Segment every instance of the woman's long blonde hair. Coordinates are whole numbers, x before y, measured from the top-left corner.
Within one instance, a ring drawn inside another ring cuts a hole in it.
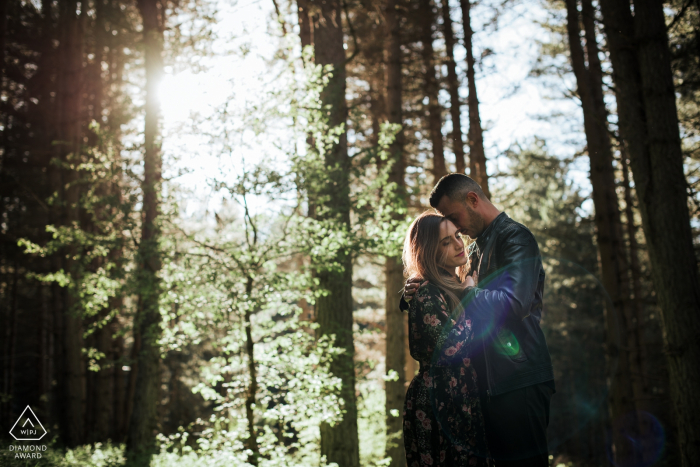
[[[421,278],[437,286],[445,295],[452,311],[460,305],[460,297],[465,288],[464,281],[469,269],[469,263],[459,267],[457,271],[458,282],[452,275],[447,275],[438,263],[444,258],[438,259],[438,247],[440,239],[440,225],[449,219],[432,212],[426,211],[416,218],[410,226],[404,242],[403,254],[404,274],[409,278]]]

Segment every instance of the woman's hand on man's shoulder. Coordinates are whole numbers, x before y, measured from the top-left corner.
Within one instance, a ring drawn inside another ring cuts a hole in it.
[[[429,282],[425,281],[421,278],[409,278],[406,282],[404,288],[404,300],[409,303],[420,287],[426,286]]]

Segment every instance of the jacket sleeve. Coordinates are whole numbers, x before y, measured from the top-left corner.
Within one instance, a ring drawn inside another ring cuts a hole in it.
[[[463,310],[458,311],[459,315],[450,312],[446,301],[438,287],[432,284],[427,284],[419,288],[409,305],[409,312],[411,316],[411,337],[425,353],[423,358],[438,366],[449,366],[458,364],[469,355],[471,336],[471,322],[466,316]]]
[[[530,315],[530,307],[535,297],[541,266],[541,259],[538,245],[532,234],[526,231],[520,231],[508,236],[499,246],[500,252],[496,252],[502,259],[501,268],[483,279],[479,278],[479,286],[467,288],[462,302],[468,314],[478,320],[502,320],[510,316],[514,316],[521,320]]]

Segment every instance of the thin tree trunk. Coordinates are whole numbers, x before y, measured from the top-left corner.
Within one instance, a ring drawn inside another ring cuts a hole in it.
[[[638,425],[636,421],[636,398],[639,388],[635,379],[636,370],[629,352],[638,347],[634,333],[630,332],[631,322],[628,267],[626,261],[620,214],[615,185],[612,151],[607,125],[607,116],[602,93],[602,75],[595,35],[591,3],[583,0],[583,21],[586,26],[586,50],[589,62],[587,67],[580,36],[580,19],[576,0],[566,0],[567,18],[567,29],[571,53],[571,60],[576,78],[584,116],[584,124],[590,161],[590,174],[595,210],[596,237],[598,246],[603,284],[612,300],[612,306],[606,307],[606,348],[609,360],[610,378],[609,404],[612,420],[619,421],[626,417],[633,417],[632,423],[619,424],[613,427],[613,439],[616,459],[632,459],[639,454],[634,445],[630,443],[625,430],[631,429],[638,433]]]
[[[111,343],[110,326],[107,324],[94,333],[95,347],[97,350],[105,354],[105,358],[100,362],[100,370],[93,375],[93,408],[94,412],[93,421],[93,442],[105,442],[110,436],[113,390],[112,381],[113,363],[110,357]]]
[[[115,362],[112,375],[113,379],[114,396],[113,401],[113,422],[110,434],[111,439],[117,442],[123,442],[126,438],[128,418],[130,414],[127,407],[128,380],[126,373],[123,369],[124,343],[124,338],[120,336],[112,341],[113,346],[111,352],[113,362]],[[115,334],[117,327],[116,319],[110,326],[111,333]]]
[[[143,23],[143,37],[145,49],[146,87],[145,145],[144,161],[142,238],[139,247],[140,276],[139,281],[139,307],[137,319],[138,332],[141,339],[141,347],[138,353],[138,371],[136,377],[135,398],[130,423],[127,445],[128,458],[136,465],[148,465],[155,450],[155,437],[157,429],[157,413],[160,372],[160,349],[157,343],[161,333],[159,308],[160,284],[158,275],[161,265],[159,242],[161,233],[159,226],[161,171],[162,162],[159,124],[160,114],[157,92],[163,73],[164,10],[162,3],[157,0],[138,0],[138,6]]]
[[[634,273],[634,267],[627,262],[617,194],[614,188],[610,187],[609,200],[614,206],[614,217],[616,225],[615,230],[619,234],[618,254],[623,260],[619,265],[620,282],[623,286],[621,290],[625,298],[624,308],[628,332],[627,346],[629,353],[630,367],[636,410],[651,412],[651,398],[643,378],[645,362],[642,349],[641,335],[638,331],[636,323],[637,317],[641,315],[630,294],[629,280],[630,272]],[[601,131],[605,131],[605,135],[601,137],[608,147],[611,168],[613,162],[612,147],[607,124],[607,111],[604,103],[602,69],[597,42],[597,36],[595,15],[596,11],[591,0],[582,0],[582,16],[585,29],[586,45],[595,106],[598,115],[597,119],[604,119],[599,125]],[[654,462],[649,456],[653,457],[654,453],[644,451],[644,462]],[[643,435],[649,434],[647,432],[651,427],[639,425]],[[614,182],[614,168],[612,168],[612,178]],[[638,257],[631,260],[636,261],[638,267]]]
[[[396,467],[405,467],[405,455],[403,443],[402,412],[405,394],[405,352],[404,348],[406,315],[399,309],[400,291],[403,286],[403,270],[400,256],[386,256],[385,263],[386,361],[386,372],[396,372],[396,378],[385,381],[387,440],[386,455],[392,459],[391,466]],[[388,115],[388,122],[402,126],[389,150],[391,166],[388,183],[396,188],[396,193],[391,197],[393,206],[397,210],[405,206],[406,197],[405,188],[405,171],[402,105],[402,71],[400,17],[397,0],[388,0],[385,9],[386,40],[385,45],[386,79],[386,108]],[[400,220],[401,214],[397,211],[394,217]]]
[[[8,323],[5,332],[5,343],[6,347],[5,352],[5,372],[3,393],[9,395],[14,394],[15,364],[16,358],[15,359],[17,326],[16,327],[18,309],[17,305],[18,287],[18,281],[19,273],[16,259],[12,268],[12,279]],[[3,402],[4,408],[3,415],[7,416],[7,420],[12,420],[14,416],[12,409],[12,405],[9,400],[8,402]]]
[[[423,91],[428,100],[427,108],[424,113],[432,146],[433,166],[432,170],[435,182],[447,174],[448,172],[444,157],[444,143],[442,131],[442,108],[438,100],[439,88],[435,65],[435,54],[433,46],[433,27],[435,23],[435,17],[431,0],[420,0],[419,11],[419,23],[422,47],[421,53],[424,71]]]
[[[0,294],[2,298],[0,302],[0,307],[2,322],[2,329],[3,339],[0,346],[0,365],[2,365],[2,378],[0,381],[0,393],[5,394],[11,394],[8,387],[9,375],[9,351],[8,347],[10,330],[11,312],[8,304],[9,300],[7,287],[4,287]],[[7,266],[8,262],[8,252],[7,243],[0,245],[1,252],[0,259],[0,271],[6,271],[2,276],[7,276],[9,269]],[[8,411],[9,409],[9,401],[3,398],[0,402],[0,416],[3,419],[9,419]],[[3,278],[3,284],[8,284],[10,278]]]
[[[309,6],[309,0],[297,0],[297,9],[299,26],[300,32],[299,32],[302,48],[313,44],[312,39],[312,35],[311,20]]]
[[[90,119],[95,121],[104,128],[104,122],[102,121],[103,103],[104,94],[103,89],[107,87],[108,80],[103,80],[102,64],[105,58],[105,48],[107,47],[106,34],[106,16],[104,0],[94,0],[94,20],[92,24],[94,40],[94,57],[90,72],[90,81],[92,93],[91,97],[92,111],[90,114]],[[89,143],[91,147],[97,144],[97,136],[94,131],[90,131],[89,136],[90,140]]]
[[[313,15],[310,6],[310,0],[297,0],[297,9],[299,28],[299,34],[302,48],[302,52],[308,46],[313,45],[313,37],[314,31],[312,25]],[[315,218],[316,208],[316,200],[311,196],[307,196],[307,217]],[[306,139],[306,147],[310,148],[315,146],[313,136],[309,133]],[[312,62],[314,57],[308,57],[302,54],[302,58],[305,67],[307,59]]]
[[[110,376],[112,380],[112,420],[110,432],[111,439],[121,442],[125,441],[127,437],[127,425],[130,420],[133,398],[133,389],[135,389],[135,379],[129,378],[123,369],[125,348],[124,337],[116,334],[120,327],[118,317],[122,315],[124,305],[122,296],[118,295],[110,299],[110,310],[118,310],[116,316],[109,324],[107,328],[110,336],[118,336],[111,339],[110,356],[113,366]],[[123,79],[124,60],[123,47],[116,45],[110,46],[105,59],[108,64],[107,78],[105,85],[107,89],[122,89]],[[119,145],[123,116],[110,112],[104,126],[106,131],[113,135],[113,139]],[[119,205],[123,202],[122,195],[122,189],[118,181],[108,183],[111,194],[116,200],[115,205]],[[122,261],[124,237],[120,237],[122,244],[110,253],[109,260],[114,264],[118,264]],[[109,0],[105,6],[112,12],[120,7],[114,0]],[[121,161],[119,157],[112,162],[114,172],[118,172]],[[108,108],[116,104],[114,100],[119,98],[110,93],[111,101],[107,103]],[[120,153],[119,146],[115,149],[116,155]],[[135,370],[128,375],[136,375]],[[105,32],[107,39],[111,35]]]
[[[113,388],[112,383],[113,366],[110,357],[112,344],[110,325],[107,323],[93,333],[94,345],[97,350],[105,355],[104,361],[99,362],[100,370],[92,375],[92,421],[91,434],[93,442],[104,442],[109,438],[111,425]],[[94,62],[91,68],[90,78],[92,93],[91,97],[92,111],[90,118],[104,126],[101,118],[103,109],[103,87],[108,85],[102,78],[102,64],[104,57],[106,44],[105,35],[105,7],[104,0],[94,0],[94,21],[92,25],[94,38]],[[111,181],[98,180],[97,196],[106,197],[109,193]],[[100,322],[105,319],[112,309],[110,300],[109,305],[99,313],[97,318]],[[90,130],[88,135],[90,146],[96,146],[99,141],[96,132]],[[104,261],[99,258],[93,268],[104,266]],[[106,261],[111,262],[115,257],[111,251]],[[95,231],[98,226],[90,225],[85,227]],[[121,255],[117,253],[116,259]]]
[[[454,49],[455,41],[449,4],[449,0],[441,0],[442,6],[443,26],[446,50],[447,76],[447,81],[450,98],[450,112],[452,123],[452,143],[456,161],[456,172],[464,174],[466,171],[464,147],[461,125],[461,101],[459,95],[459,82],[456,69],[456,63],[454,57]]]
[[[48,0],[41,0],[41,54],[36,77],[36,85],[39,92],[39,108],[37,125],[42,136],[40,146],[47,171],[48,191],[51,195],[56,195],[57,199],[62,199],[62,170],[51,162],[56,152],[53,144],[61,118],[56,102],[61,94],[56,92],[52,98],[52,92],[58,90],[55,83],[56,63],[54,42],[55,36],[52,1]],[[63,415],[62,354],[62,344],[60,337],[61,318],[64,302],[62,295],[63,289],[53,281],[48,287],[46,333],[47,359],[46,374],[47,414],[56,421],[61,428],[65,426]],[[48,267],[51,272],[56,272],[62,268],[60,253],[54,253],[48,259]],[[51,225],[59,225],[62,221],[61,209],[49,209],[47,222]],[[55,389],[51,387],[52,379],[60,382]],[[44,242],[51,237],[47,233]]]
[[[251,313],[249,309],[246,309],[244,320],[246,341],[246,355],[248,359],[248,375],[250,380],[245,402],[246,416],[248,423],[248,434],[247,447],[250,451],[248,458],[248,463],[254,466],[258,465],[260,455],[255,427],[254,407],[256,402],[257,384],[256,366],[254,356],[254,343],[252,337],[252,330]],[[248,276],[246,286],[246,295],[251,296],[253,288],[253,279]]]
[[[629,3],[618,0],[602,0],[601,5],[605,30],[608,40],[619,113],[620,132],[628,148],[651,266],[653,280],[661,311],[665,351],[668,359],[671,391],[679,434],[679,450],[683,466],[691,466],[700,455],[700,430],[693,419],[700,412],[700,402],[692,395],[700,389],[700,343],[696,337],[700,332],[700,294],[687,205],[686,182],[684,175],[674,91],[662,3],[651,2],[635,4],[635,15],[633,19]]]
[[[5,68],[6,52],[5,54],[7,29],[8,21],[7,21],[9,9],[9,0],[0,0],[0,85],[4,84],[5,72]]]
[[[40,362],[40,369],[39,373],[41,377],[39,393],[43,400],[43,412],[50,416],[51,412],[51,401],[50,396],[52,391],[51,384],[53,364],[53,351],[52,342],[53,322],[51,310],[51,298],[49,285],[41,284],[38,288],[42,303],[41,316],[41,322],[39,325],[39,336],[40,346],[39,350]]]
[[[648,375],[647,354],[644,339],[644,302],[642,290],[642,272],[639,257],[639,246],[636,238],[637,228],[635,224],[632,193],[632,189],[630,185],[629,170],[626,151],[622,145],[621,146],[621,164],[625,204],[625,215],[627,223],[627,233],[629,245],[630,268],[632,280],[632,291],[633,295],[632,302],[634,322],[631,332],[635,332],[639,350],[635,356],[638,361],[636,365],[641,374],[639,378],[644,387],[644,394],[651,399],[647,377]]]
[[[82,79],[83,39],[83,30],[80,18],[76,16],[77,2],[73,0],[60,3],[59,24],[61,29],[60,38],[61,61],[58,75],[60,99],[61,104],[58,108],[62,114],[59,129],[59,143],[56,147],[60,161],[69,164],[78,164],[80,160],[81,146]],[[63,379],[65,388],[63,396],[65,409],[64,441],[68,447],[75,447],[84,441],[85,366],[82,351],[82,323],[81,312],[76,290],[80,281],[80,264],[75,258],[79,255],[78,245],[72,244],[67,247],[64,265],[72,280],[65,294],[63,329],[64,353]],[[78,173],[76,169],[65,167],[63,171],[65,211],[65,223],[69,226],[77,225],[80,219]]]
[[[128,383],[128,379],[125,372],[122,367],[124,366],[124,338],[120,336],[112,340],[112,347],[109,354],[111,359],[114,364],[111,375],[112,379],[112,422],[110,426],[109,436],[113,441],[121,443],[126,439],[126,425],[127,419],[126,396]],[[109,325],[110,334],[115,335],[118,328],[117,320],[113,320]]]
[[[326,457],[328,463],[336,462],[342,467],[359,467],[359,448],[355,388],[352,298],[352,257],[348,249],[340,249],[334,260],[343,270],[330,270],[323,265],[316,265],[320,288],[331,292],[317,300],[315,310],[318,336],[335,334],[335,346],[345,349],[344,353],[336,357],[331,364],[331,372],[342,380],[341,395],[344,402],[344,415],[342,421],[333,426],[325,423],[321,424],[321,455]],[[316,64],[321,66],[332,65],[333,69],[328,82],[321,94],[322,104],[329,107],[328,124],[330,128],[345,127],[348,114],[345,92],[346,86],[345,57],[342,22],[342,4],[339,0],[298,1],[298,7],[309,14],[311,40],[314,47],[314,59]],[[350,163],[347,150],[347,135],[344,130],[339,136],[337,144],[331,145],[322,156],[328,171],[328,180],[318,193],[326,200],[322,215],[318,215],[319,220],[332,222],[339,227],[350,229],[350,188],[349,181]]]
[[[464,45],[466,50],[467,60],[468,103],[469,119],[468,141],[470,150],[470,176],[480,185],[486,196],[490,198],[490,192],[488,186],[488,177],[486,169],[486,160],[483,142],[483,132],[480,119],[479,108],[475,78],[475,63],[472,40],[473,32],[471,25],[470,7],[471,8],[470,0],[460,0],[460,4],[462,12],[462,19],[464,31]]]

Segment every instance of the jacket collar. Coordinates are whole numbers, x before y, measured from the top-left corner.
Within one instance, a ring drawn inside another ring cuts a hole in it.
[[[508,218],[508,216],[505,212],[501,212],[487,227],[476,239],[477,245],[480,251],[483,251],[484,247],[490,238],[494,233],[498,231],[498,226],[503,223],[504,220]]]

